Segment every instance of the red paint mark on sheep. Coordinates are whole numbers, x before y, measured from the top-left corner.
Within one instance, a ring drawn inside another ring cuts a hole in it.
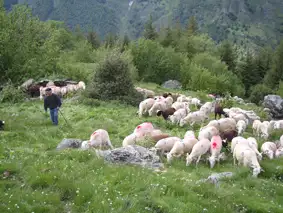
[[[217,143],[215,142],[212,143],[212,148],[216,149],[215,148],[217,147]]]
[[[140,129],[141,128],[140,124],[138,127],[137,125],[137,129]]]
[[[96,133],[97,132],[93,132],[91,136],[95,135]]]

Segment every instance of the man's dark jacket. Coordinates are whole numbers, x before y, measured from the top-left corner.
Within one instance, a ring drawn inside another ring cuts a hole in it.
[[[54,109],[58,107],[61,107],[62,103],[61,100],[56,94],[52,93],[52,95],[48,96],[45,97],[44,102],[44,110],[47,111],[47,108]]]

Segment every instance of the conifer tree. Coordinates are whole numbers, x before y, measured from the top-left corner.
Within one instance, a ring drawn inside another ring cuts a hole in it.
[[[189,18],[188,29],[188,35],[191,36],[196,34],[198,30],[197,22],[194,16],[192,16]]]
[[[158,35],[154,27],[153,26],[153,22],[151,14],[150,17],[148,21],[146,22],[144,30],[144,37],[145,39],[154,40],[158,37]]]
[[[234,72],[236,67],[236,55],[235,50],[231,44],[230,42],[226,41],[224,42],[223,42],[219,49],[221,61],[225,62],[229,70]]]

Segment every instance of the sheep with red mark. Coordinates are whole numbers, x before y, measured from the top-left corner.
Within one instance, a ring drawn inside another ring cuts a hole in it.
[[[203,155],[209,152],[210,146],[210,140],[206,139],[201,139],[203,140],[200,140],[194,145],[190,154],[187,153],[186,164],[186,166],[188,166],[194,161],[196,161],[196,164],[197,166],[202,156]]]
[[[152,98],[147,98],[149,99],[146,99],[141,102],[140,101],[139,107],[138,114],[141,119],[142,116],[143,115],[149,112],[149,111],[152,107],[155,102],[156,101]]]
[[[211,168],[213,168],[215,164],[216,161],[220,162],[219,161],[220,154],[222,147],[222,140],[220,136],[218,135],[214,136],[212,136],[211,141],[210,148],[211,156],[209,157],[210,167]]]
[[[97,148],[99,147],[100,149],[105,148],[109,148],[113,149],[112,143],[111,143],[109,135],[107,131],[103,129],[98,129],[91,134],[89,142],[89,146],[92,147]]]
[[[139,137],[151,132],[155,129],[154,128],[152,124],[153,123],[147,122],[145,122],[137,126],[134,130],[134,134],[135,134]]]
[[[163,139],[162,139],[158,141],[155,145],[155,149],[163,155],[165,151],[166,152],[170,152],[173,147],[176,141],[177,142],[181,142],[181,139],[178,137],[168,137]]]
[[[169,108],[164,111],[159,111],[157,112],[157,116],[161,116],[162,115],[165,120],[169,120],[168,119],[169,116],[174,114],[176,110],[175,108]]]
[[[266,142],[262,144],[261,149],[261,154],[266,155],[269,159],[273,159],[275,154],[277,150],[276,144],[272,142]]]
[[[188,108],[182,108],[177,110],[176,110],[173,115],[171,115],[168,117],[169,119],[172,123],[173,124],[179,124],[181,120],[181,119],[185,118],[190,111],[190,109]]]

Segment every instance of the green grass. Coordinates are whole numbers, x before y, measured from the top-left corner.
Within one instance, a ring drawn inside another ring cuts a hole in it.
[[[160,118],[145,118],[139,119],[136,115],[137,108],[127,106],[114,102],[110,103],[95,101],[84,104],[82,102],[68,99],[63,102],[62,112],[70,125],[69,127],[59,113],[59,127],[51,126],[49,115],[44,115],[43,103],[39,101],[28,102],[12,105],[5,104],[0,106],[1,119],[6,120],[6,130],[0,133],[0,212],[55,212],[100,212],[113,212],[117,213],[121,212],[144,212],[175,213],[223,212],[227,213],[238,212],[283,212],[283,185],[281,181],[283,174],[282,159],[277,159],[272,161],[264,159],[261,163],[265,171],[256,179],[252,178],[250,169],[233,167],[231,158],[211,170],[208,164],[202,163],[197,167],[193,166],[186,167],[183,159],[173,161],[172,165],[166,165],[167,172],[159,173],[136,166],[110,165],[95,157],[94,151],[65,150],[59,153],[54,149],[63,138],[74,138],[87,139],[94,130],[101,128],[108,130],[112,142],[115,147],[120,147],[125,136],[129,135],[139,123],[150,120],[155,126],[172,135],[182,137],[187,129],[167,124]],[[236,173],[232,179],[223,180],[219,188],[207,183],[196,185],[196,181],[203,178],[207,178],[212,172],[229,171]],[[10,171],[10,176],[6,178],[2,175],[6,171]],[[147,85],[149,89],[155,89],[155,85]],[[251,136],[251,127],[245,136]]]

